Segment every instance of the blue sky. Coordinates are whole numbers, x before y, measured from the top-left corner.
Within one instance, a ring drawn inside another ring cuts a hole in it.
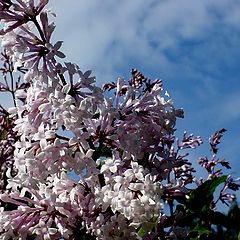
[[[51,2],[51,8],[57,15],[55,22],[57,26],[55,33],[55,40],[64,40],[63,49],[67,56],[66,61],[76,62],[82,70],[92,69],[99,85],[108,81],[114,81],[118,77],[130,78],[130,68],[135,67],[149,77],[163,79],[165,88],[173,98],[176,106],[185,108],[185,118],[179,121],[177,135],[181,136],[184,130],[202,136],[205,144],[196,151],[192,151],[192,162],[196,162],[199,156],[208,154],[208,139],[214,131],[224,127],[228,130],[223,139],[219,156],[230,161],[232,166],[232,172],[234,176],[240,175],[240,158],[239,154],[240,144],[240,29],[240,1],[230,0],[203,0],[199,1],[185,0],[180,1],[176,0],[125,0],[117,1],[107,0],[103,1],[95,0],[88,1],[84,0],[60,0]]]

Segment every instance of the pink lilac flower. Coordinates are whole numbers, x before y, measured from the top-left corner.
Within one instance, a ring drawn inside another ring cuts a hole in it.
[[[145,233],[144,239],[152,239],[161,236],[187,237],[186,229],[175,226],[164,232],[167,220],[175,221],[179,216],[173,214],[173,205],[170,205],[171,219],[163,215],[164,201],[171,203],[176,200],[186,200],[189,193],[187,185],[194,182],[194,170],[185,153],[181,155],[182,150],[199,146],[202,142],[201,138],[184,133],[181,141],[174,136],[176,119],[183,117],[183,109],[176,109],[168,93],[163,93],[162,81],[158,79],[151,81],[136,69],[132,69],[130,81],[119,79],[100,88],[95,85],[95,77],[91,76],[91,71],[81,71],[77,65],[69,62],[62,64],[55,59],[66,57],[60,50],[63,41],[52,43],[51,39],[55,25],[49,21],[50,12],[44,9],[48,1],[21,0],[9,1],[0,1],[0,13],[5,26],[2,32],[2,45],[11,66],[11,73],[15,70],[21,70],[28,84],[12,89],[6,84],[0,84],[0,90],[9,91],[23,103],[9,110],[11,117],[16,119],[13,126],[13,121],[8,122],[8,116],[3,110],[0,119],[0,129],[3,134],[0,144],[2,156],[0,165],[3,169],[8,181],[1,194],[0,223],[0,233],[2,239],[25,239],[36,234],[36,239],[76,239],[83,233],[94,236],[98,239],[142,239],[138,231]],[[229,166],[226,161],[217,159],[214,154],[213,159],[201,158],[200,163],[209,172],[209,180],[222,176],[221,170],[215,170],[215,165]],[[238,190],[239,184],[229,177],[220,193],[219,199],[223,202],[232,197],[224,191],[228,189]],[[214,134],[210,140],[211,150],[215,154],[224,129]],[[111,97],[104,97],[103,91],[115,90]],[[77,175],[79,182],[68,177],[69,171]],[[13,170],[17,169],[14,175],[5,167],[9,162]],[[8,70],[4,66],[1,70],[5,77]],[[12,211],[7,209],[8,204],[13,207]]]

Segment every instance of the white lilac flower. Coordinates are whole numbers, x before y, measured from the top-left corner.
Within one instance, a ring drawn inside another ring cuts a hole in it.
[[[117,160],[111,158],[107,158],[104,162],[101,168],[101,171],[100,172],[102,173],[106,171],[109,171],[113,173],[116,173],[117,171],[118,166],[121,166],[121,161],[117,159]]]
[[[103,209],[106,210],[110,206],[114,214],[120,213],[127,219],[131,222],[133,227],[136,228],[149,221],[151,222],[155,217],[159,216],[163,206],[161,199],[163,192],[160,183],[156,182],[155,183],[156,177],[151,175],[144,170],[142,166],[137,163],[132,161],[128,169],[123,170],[124,167],[120,163],[116,164],[113,159],[109,158],[105,162],[101,168],[101,171],[104,175],[105,179],[107,179],[106,184],[102,189],[96,188],[95,191],[96,198],[98,205],[102,203]],[[116,170],[118,172],[116,175]]]

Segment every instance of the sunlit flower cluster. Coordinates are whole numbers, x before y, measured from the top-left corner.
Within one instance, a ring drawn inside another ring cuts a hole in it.
[[[0,1],[0,14],[4,27],[1,31],[1,42],[6,58],[11,64],[11,68],[1,68],[4,75],[18,71],[22,74],[24,84],[16,83],[16,90],[6,85],[1,85],[1,91],[8,91],[14,95],[15,107],[9,109],[10,116],[16,121],[12,122],[8,133],[12,134],[5,143],[1,138],[1,149],[5,164],[10,161],[15,173],[0,176],[5,185],[0,195],[0,238],[5,240],[12,239],[26,239],[30,237],[37,239],[78,239],[79,234],[84,232],[98,239],[142,239],[143,235],[152,239],[162,233],[166,217],[164,213],[164,204],[180,198],[185,200],[188,193],[187,184],[195,182],[193,174],[194,170],[185,155],[179,155],[180,151],[187,148],[194,148],[203,142],[200,137],[189,136],[185,133],[181,141],[176,139],[174,135],[176,119],[183,116],[183,109],[176,109],[170,96],[163,92],[162,80],[157,79],[152,81],[133,68],[130,81],[119,79],[115,82],[106,84],[101,88],[95,85],[95,80],[90,71],[82,72],[77,65],[69,62],[59,62],[65,56],[60,50],[62,42],[53,43],[51,37],[55,27],[48,19],[55,15],[44,7],[49,1],[19,0]],[[0,116],[0,126],[6,125],[6,118]],[[111,92],[106,98],[106,90]],[[169,231],[169,235],[176,230]],[[203,166],[208,164],[202,161]],[[14,147],[9,145],[14,142]]]

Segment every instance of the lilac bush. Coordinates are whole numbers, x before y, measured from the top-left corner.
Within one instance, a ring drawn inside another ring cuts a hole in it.
[[[0,17],[5,26],[1,29],[2,59],[3,65],[1,69],[3,81],[0,86],[0,91],[9,93],[13,99],[13,107],[7,110],[2,105],[0,111],[0,145],[1,153],[0,166],[1,170],[0,179],[1,186],[0,231],[1,239],[99,239],[188,239],[195,234],[201,235],[200,230],[195,226],[184,224],[185,217],[196,218],[190,214],[198,211],[203,212],[207,209],[215,213],[216,205],[219,201],[228,204],[235,196],[226,190],[238,191],[239,185],[231,176],[225,175],[217,166],[231,168],[228,162],[217,158],[217,146],[225,129],[218,130],[210,139],[210,144],[213,155],[210,161],[206,156],[198,161],[208,172],[208,179],[197,179],[186,149],[195,148],[202,143],[201,137],[184,133],[182,139],[175,137],[175,126],[177,118],[183,118],[183,110],[175,107],[171,98],[163,89],[162,81],[148,79],[136,69],[132,69],[130,80],[118,78],[116,82],[106,83],[100,88],[96,83],[91,71],[83,71],[74,63],[61,61],[66,55],[60,50],[62,41],[52,42],[52,36],[55,26],[49,19],[56,15],[45,7],[49,0],[0,0]],[[202,206],[195,206],[197,198],[205,195],[206,199],[201,202]],[[213,194],[220,184],[219,196],[214,200]],[[74,173],[75,178],[71,178],[69,173]],[[211,234],[206,230],[203,234]]]

